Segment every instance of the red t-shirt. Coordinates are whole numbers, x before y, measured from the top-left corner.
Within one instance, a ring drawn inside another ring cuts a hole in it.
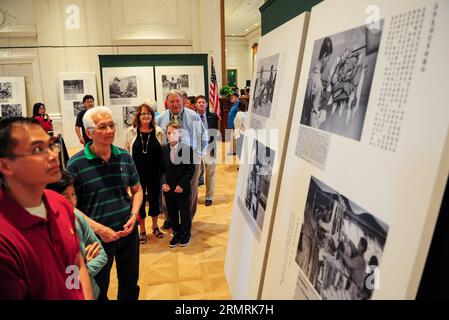
[[[49,131],[53,131],[52,121],[50,119],[46,120],[41,116],[38,115],[33,118],[37,120],[38,120],[43,128],[48,134]]]
[[[44,190],[43,200],[47,211],[47,220],[32,215],[8,196],[2,187],[0,187],[0,299],[50,299],[79,300],[84,299],[81,284],[77,281],[79,277],[75,275],[76,269],[75,262],[80,249],[75,227],[73,211],[64,197],[50,190]]]

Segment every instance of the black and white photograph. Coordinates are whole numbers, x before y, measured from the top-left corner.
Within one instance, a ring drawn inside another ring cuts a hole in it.
[[[253,98],[252,113],[259,115],[266,118],[270,118],[275,87],[277,75],[279,64],[279,59],[280,53],[272,56],[262,59],[258,62],[257,73],[253,93]]]
[[[123,108],[122,106],[123,116],[123,127],[126,128],[127,128],[132,125],[132,120],[136,112],[138,107],[136,106],[124,106]]]
[[[297,250],[296,261],[303,273],[323,300],[367,300],[371,298],[377,283],[376,279],[389,229],[388,225],[346,197],[316,178],[311,177],[302,226]]]
[[[3,118],[7,118],[19,116],[22,116],[22,106],[19,104],[2,104],[1,107],[1,117]]]
[[[256,140],[253,145],[253,147],[249,172],[247,180],[247,187],[244,202],[246,208],[256,223],[259,229],[262,230],[266,210],[273,167],[275,154],[275,151]]]
[[[326,131],[355,140],[360,141],[378,54],[384,20],[380,20],[378,29],[368,29],[365,25],[323,38],[315,41],[309,73],[301,118],[301,124]]]
[[[82,80],[64,80],[63,82],[64,90],[64,94],[74,95],[79,94],[84,94],[84,81]]]
[[[84,105],[82,101],[73,101],[73,106],[74,116],[77,117],[77,116],[81,111],[85,109]]]
[[[115,76],[109,78],[109,99],[130,98],[137,98],[138,94],[137,81],[137,76]]]
[[[0,100],[11,99],[13,98],[12,82],[0,82]]]
[[[162,82],[163,92],[164,98],[170,90],[175,90],[186,91],[188,94],[189,88],[189,75],[187,74],[178,74],[180,75],[172,74],[166,74],[162,75]]]

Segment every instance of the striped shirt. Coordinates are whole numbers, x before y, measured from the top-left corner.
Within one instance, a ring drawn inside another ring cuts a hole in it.
[[[116,231],[122,230],[131,213],[132,200],[127,191],[129,187],[133,187],[139,184],[139,177],[133,160],[129,153],[123,149],[111,145],[111,157],[108,163],[93,153],[90,149],[91,142],[86,144],[84,150],[79,152],[69,159],[67,166],[67,170],[71,176],[75,179],[75,188],[78,200],[77,208],[94,220]]]

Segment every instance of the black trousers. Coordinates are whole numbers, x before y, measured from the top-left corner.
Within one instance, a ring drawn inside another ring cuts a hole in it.
[[[191,226],[190,209],[190,195],[169,195],[165,194],[166,205],[168,210],[169,218],[174,235],[181,236],[184,234],[190,235]]]
[[[161,187],[160,180],[157,178],[142,177],[144,178],[139,177],[141,186],[143,190],[144,195],[142,204],[139,211],[139,214],[142,220],[146,217],[145,205],[148,197],[149,206],[149,210],[148,215],[152,217],[157,217],[160,212],[160,195]]]
[[[132,233],[125,237],[113,242],[107,243],[101,242],[108,256],[108,262],[103,268],[95,277],[95,279],[100,289],[100,294],[97,300],[108,300],[107,293],[109,286],[111,269],[115,257],[118,282],[118,291],[117,300],[137,300],[139,295],[140,289],[138,285],[139,271],[139,244],[137,227],[134,227]]]

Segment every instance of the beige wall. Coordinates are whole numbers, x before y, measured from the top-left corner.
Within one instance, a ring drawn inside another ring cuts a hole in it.
[[[252,68],[252,52],[251,48],[254,43],[258,43],[260,37],[261,37],[260,28],[245,37],[226,37],[226,69],[237,69],[237,86],[240,88],[244,88],[246,84],[246,80],[252,80],[253,71]]]
[[[50,114],[57,118],[61,113],[58,78],[59,72],[96,72],[98,104],[102,104],[98,54],[149,54],[206,53],[214,55],[217,79],[221,79],[220,9],[220,0],[70,0],[0,0],[0,14],[6,17],[0,29],[0,76],[24,75],[27,83],[27,108],[29,113],[34,102],[41,101],[45,103]],[[75,5],[79,10],[79,28],[69,30],[66,23],[72,21],[69,16],[73,12],[65,13],[69,5]]]

